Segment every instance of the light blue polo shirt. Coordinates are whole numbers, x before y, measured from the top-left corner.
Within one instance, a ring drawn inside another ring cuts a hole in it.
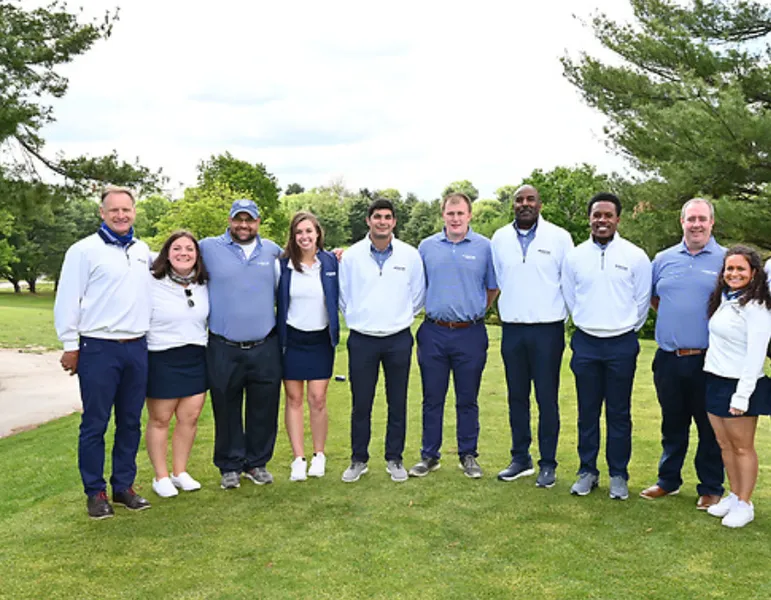
[[[684,241],[657,254],[652,265],[652,295],[659,298],[655,332],[655,339],[661,349],[670,352],[679,349],[705,349],[708,345],[708,324],[707,307],[709,297],[715,287],[718,275],[722,267],[725,250],[712,237],[701,251],[694,255],[689,252]]]
[[[258,341],[265,338],[275,326],[275,275],[274,262],[282,249],[272,241],[257,237],[257,244],[250,257],[246,258],[240,245],[233,241],[228,230],[224,235],[205,239],[200,242],[201,255],[210,277],[208,284],[210,309],[209,318],[209,331],[236,342]]]
[[[454,243],[448,239],[444,230],[425,239],[421,242],[418,249],[423,261],[427,287],[425,307],[426,313],[429,318],[446,321],[469,321],[482,318],[486,311],[487,289],[497,289],[490,242],[487,238],[469,230],[464,239]]]

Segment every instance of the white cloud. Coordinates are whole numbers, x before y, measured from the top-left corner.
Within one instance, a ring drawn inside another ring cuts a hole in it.
[[[198,161],[227,150],[239,158],[265,164],[284,186],[296,181],[309,188],[342,175],[350,187],[395,188],[432,199],[452,180],[469,179],[489,198],[500,185],[517,182],[534,169],[589,162],[606,171],[624,167],[621,160],[607,153],[602,142],[602,118],[582,104],[579,94],[563,79],[559,56],[586,48],[597,49],[591,35],[571,14],[587,15],[597,6],[617,16],[629,9],[609,0],[548,1],[540,3],[497,2],[393,2],[379,6],[361,2],[197,2],[132,0],[123,6],[113,36],[67,67],[70,84],[68,95],[54,106],[58,122],[45,130],[51,152],[103,154],[114,149],[127,158],[138,156],[147,166],[163,167],[174,183],[193,184]],[[97,0],[82,0],[88,14],[101,14],[106,4]]]

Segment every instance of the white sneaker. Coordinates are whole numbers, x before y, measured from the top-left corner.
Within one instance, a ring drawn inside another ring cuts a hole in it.
[[[290,481],[305,481],[307,478],[306,472],[307,464],[305,457],[298,457],[294,459],[291,465],[291,470]]]
[[[315,477],[323,477],[325,474],[326,456],[322,453],[316,453],[312,458],[308,472],[308,476]]]
[[[732,492],[721,499],[718,503],[708,507],[707,511],[710,515],[721,518],[726,516],[732,509],[734,505],[738,500],[738,497]]]
[[[153,491],[159,496],[165,498],[173,497],[178,495],[178,492],[168,476],[159,480],[153,479],[152,486]]]
[[[752,503],[748,503],[741,500],[737,500],[726,516],[722,520],[722,525],[732,528],[739,528],[744,526],[751,522],[754,518],[754,507]]]
[[[172,474],[170,478],[173,485],[183,491],[195,491],[201,489],[201,484],[190,476],[187,472],[183,472],[178,475]]]

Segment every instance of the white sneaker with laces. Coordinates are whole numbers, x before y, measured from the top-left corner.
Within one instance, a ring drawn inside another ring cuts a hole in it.
[[[153,491],[159,496],[165,498],[173,497],[178,495],[178,492],[168,476],[159,480],[153,479],[152,486]]]
[[[296,457],[292,463],[291,468],[290,481],[304,481],[308,478],[306,472],[307,464],[305,457]]]
[[[185,471],[177,475],[172,474],[170,478],[173,485],[183,491],[195,491],[201,489],[201,484],[193,478]]]
[[[320,452],[315,454],[312,458],[308,472],[308,476],[315,477],[323,477],[325,473],[326,458],[324,454]]]
[[[752,503],[748,503],[738,499],[737,500],[726,516],[722,520],[722,525],[731,528],[741,528],[754,520],[754,507]]]
[[[735,504],[738,500],[738,497],[732,492],[721,499],[718,503],[708,507],[707,511],[710,515],[721,518],[726,516],[732,509]]]

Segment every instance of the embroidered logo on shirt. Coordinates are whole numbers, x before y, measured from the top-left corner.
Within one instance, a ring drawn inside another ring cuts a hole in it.
[[[461,256],[465,259],[470,260],[476,260],[477,257],[473,255],[464,254]]]
[[[549,255],[551,254],[551,251],[546,249],[541,249],[540,247],[537,251],[544,254]]]
[[[704,268],[701,272],[705,274],[713,276],[717,276],[718,274],[718,272],[705,269]]]
[[[627,271],[630,269],[628,267],[623,265],[618,264],[615,264],[614,267],[622,270]]]
[[[395,269],[393,270],[406,271],[406,267],[404,266],[400,266],[396,265],[393,268]]]
[[[139,257],[136,258],[137,261],[142,263],[146,265],[148,261],[146,259]]]
[[[272,264],[268,261],[256,261],[256,264],[260,266],[269,266]]]
[[[329,277],[333,277],[337,275],[337,273],[333,271],[331,271],[324,273]]]

